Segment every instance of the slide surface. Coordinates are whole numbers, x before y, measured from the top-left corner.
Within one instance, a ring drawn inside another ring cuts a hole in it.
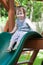
[[[24,43],[27,38],[29,39],[34,38],[41,38],[42,36],[36,32],[32,31],[31,31],[27,33],[26,33],[22,39],[21,40],[19,44],[17,49],[15,51],[9,52],[11,53],[4,51],[8,48],[10,40],[12,35],[10,33],[6,32],[0,33],[0,65],[14,65],[14,64],[19,56],[22,50],[25,43]]]

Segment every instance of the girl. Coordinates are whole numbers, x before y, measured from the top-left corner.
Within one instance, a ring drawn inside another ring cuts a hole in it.
[[[14,43],[15,45],[14,49],[17,49],[18,46],[20,41],[25,34],[31,30],[32,30],[32,26],[31,22],[27,17],[26,19],[25,13],[25,9],[23,7],[19,6],[16,10],[16,14],[17,18],[16,20],[14,30],[13,28],[12,32],[9,33],[14,33],[11,38],[9,48],[8,46],[8,51],[11,51],[13,48]],[[16,41],[16,45],[15,43]]]

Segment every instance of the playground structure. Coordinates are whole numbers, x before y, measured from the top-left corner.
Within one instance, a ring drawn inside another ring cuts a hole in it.
[[[27,63],[28,65],[33,65],[34,61],[40,49],[43,49],[43,39],[42,36],[34,32],[31,32],[26,35],[26,36],[23,37],[24,40],[27,37],[28,40],[25,41],[25,43],[22,45],[19,46],[18,50],[15,51],[14,53],[11,53],[14,54],[15,57],[13,58],[12,57],[10,59],[13,59],[11,61],[9,60],[10,61],[8,64],[4,64],[4,65],[20,65],[20,64],[24,64]],[[15,24],[14,16],[15,17],[14,0],[0,0],[0,3],[2,3],[4,5],[5,8],[8,11],[8,20],[4,29],[4,32],[9,32],[12,31],[13,28]],[[30,61],[26,61],[26,62],[18,62],[19,57],[20,57],[21,53],[23,51],[23,48],[26,48],[34,51],[30,59]],[[6,40],[6,43],[8,43],[8,41],[6,36],[6,34],[9,35],[11,37],[11,35],[9,33],[3,33],[0,35],[0,39],[4,37],[3,35],[5,35],[6,38],[5,40]],[[3,56],[6,54],[6,52],[3,53]],[[3,57],[0,58],[0,61],[2,61],[2,59]],[[17,59],[16,56],[18,56]],[[29,37],[29,35],[31,36]],[[2,42],[3,40],[1,41]],[[7,44],[6,45],[4,44],[6,46]],[[10,39],[10,38],[8,37]],[[31,37],[31,39],[30,38]],[[34,39],[34,38],[36,38]],[[21,46],[23,46],[21,47]],[[22,49],[20,50],[20,49]],[[7,60],[5,59],[5,60]],[[13,61],[11,62],[11,61]],[[2,63],[0,62],[0,63]],[[33,33],[33,34],[32,33]],[[29,37],[29,38],[28,37]],[[31,40],[31,41],[30,41]],[[23,41],[22,41],[23,42]],[[21,43],[22,44],[22,43]],[[3,45],[3,44],[2,44]],[[36,45],[35,45],[36,44]],[[3,48],[3,47],[2,47]],[[8,54],[8,53],[7,53]],[[12,55],[13,56],[13,55]],[[6,63],[7,63],[7,62]]]
[[[9,53],[10,52],[6,52],[6,50],[8,47],[10,39],[12,35],[10,33],[6,32],[1,33],[0,36],[0,64],[3,65],[17,65],[24,64],[33,65],[33,64],[38,53],[40,49],[43,49],[43,39],[41,35],[36,32],[32,31],[31,31],[27,33],[26,33],[21,40],[16,50],[13,50],[13,51]],[[25,48],[25,51],[30,50],[33,50],[34,51],[30,59],[30,62],[29,60],[22,62],[18,62],[20,56],[22,52],[23,51],[24,51],[23,49]]]

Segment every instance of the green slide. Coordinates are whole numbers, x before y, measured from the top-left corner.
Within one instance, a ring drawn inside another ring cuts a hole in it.
[[[0,65],[15,65],[15,63],[18,58],[19,57],[25,43],[24,43],[26,39],[27,41],[27,37],[28,39],[35,38],[41,38],[42,36],[36,32],[32,31],[29,31],[31,32],[26,33],[21,40],[19,44],[17,49],[14,51],[10,52],[10,53],[5,51],[8,47],[9,46],[9,42],[12,35],[10,33],[6,32],[0,33]]]

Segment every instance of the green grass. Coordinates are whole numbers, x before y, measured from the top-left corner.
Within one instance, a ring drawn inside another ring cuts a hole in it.
[[[39,52],[35,60],[33,65],[41,65],[41,63],[43,59],[43,52]],[[24,55],[22,54],[19,59],[19,62],[28,60],[29,58],[30,60],[30,55]],[[27,64],[20,64],[23,65],[29,65]]]
[[[33,65],[41,65],[42,59],[40,59],[37,57]]]

